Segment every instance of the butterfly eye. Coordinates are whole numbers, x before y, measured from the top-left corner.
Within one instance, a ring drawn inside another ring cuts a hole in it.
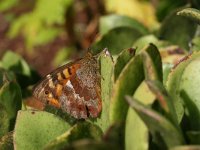
[[[45,94],[48,95],[49,93],[49,91],[45,91]]]

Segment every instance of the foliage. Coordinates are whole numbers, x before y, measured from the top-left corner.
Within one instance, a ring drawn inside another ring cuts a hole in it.
[[[8,34],[11,38],[15,37],[20,33],[25,37],[26,45],[28,49],[30,49],[35,46],[45,44],[51,41],[60,34],[63,33],[61,29],[57,27],[54,25],[58,25],[62,26],[65,22],[65,17],[66,9],[71,5],[72,1],[70,0],[63,0],[53,1],[49,2],[48,0],[38,0],[35,5],[34,10],[29,13],[26,14],[21,16],[14,20],[12,24]]]
[[[0,64],[0,141],[0,149],[14,149],[18,150],[29,149],[109,149],[139,149],[143,150],[152,149],[198,149],[200,145],[200,92],[199,87],[200,81],[199,77],[200,71],[200,53],[197,48],[197,45],[191,45],[192,41],[199,37],[197,24],[200,19],[200,13],[196,10],[187,8],[182,10],[178,9],[173,12],[166,17],[160,27],[155,33],[152,33],[137,21],[128,17],[115,15],[103,16],[100,20],[100,37],[93,43],[92,48],[93,53],[99,55],[98,60],[100,65],[102,109],[100,116],[94,119],[77,120],[54,108],[50,109],[46,108],[47,111],[32,110],[30,107],[24,107],[25,97],[30,94],[29,86],[39,80],[37,73],[30,67],[22,57],[12,51],[7,51],[1,59]],[[42,4],[45,4],[45,0],[41,0],[36,7],[39,15],[33,25],[37,32],[46,27],[48,31],[55,22],[59,24],[63,23],[62,15],[58,18],[56,13],[52,12],[51,18],[46,17]],[[60,1],[55,4],[55,9],[59,9],[63,15],[64,8],[71,2],[67,1]],[[30,13],[22,23],[32,23],[29,19],[35,15]],[[106,51],[105,47],[107,47],[113,57]],[[20,28],[16,27],[11,33],[14,35],[15,30]],[[19,26],[22,27],[21,23],[15,23]],[[46,23],[44,27],[40,22]],[[39,42],[42,41],[39,37]]]

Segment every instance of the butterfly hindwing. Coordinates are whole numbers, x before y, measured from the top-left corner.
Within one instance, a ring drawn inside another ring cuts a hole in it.
[[[63,66],[57,69],[45,77],[35,88],[33,93],[35,97],[41,101],[62,109],[65,112],[78,119],[92,117],[94,118],[98,116],[102,109],[100,89],[100,76],[98,64],[97,59],[92,56],[87,56],[84,58],[69,64]]]

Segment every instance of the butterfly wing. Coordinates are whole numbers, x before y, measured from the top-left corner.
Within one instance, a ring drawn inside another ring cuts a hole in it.
[[[102,109],[100,89],[100,77],[98,64],[96,58],[92,57],[86,57],[80,60],[70,64],[65,65],[59,68],[45,77],[36,87],[33,93],[33,95],[42,101],[49,104],[62,109],[65,112],[78,119],[92,117],[94,118],[98,116]]]

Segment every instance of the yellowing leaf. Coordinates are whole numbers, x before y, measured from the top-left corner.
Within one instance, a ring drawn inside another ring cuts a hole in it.
[[[125,15],[132,17],[143,23],[143,24],[152,28],[153,25],[154,27],[158,25],[158,23],[155,16],[155,11],[153,7],[149,2],[136,0],[106,0],[105,2],[106,8],[108,12],[114,12],[118,14]]]

